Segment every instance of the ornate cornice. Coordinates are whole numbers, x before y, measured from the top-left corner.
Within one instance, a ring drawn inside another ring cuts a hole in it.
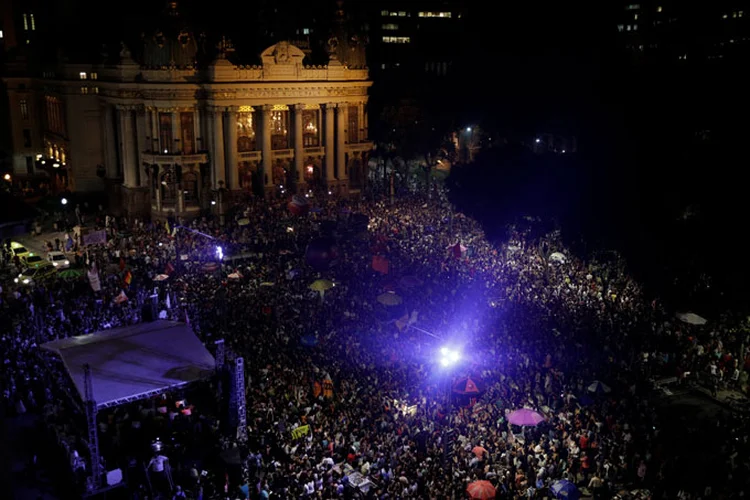
[[[354,86],[340,85],[321,85],[314,87],[262,87],[258,88],[226,87],[211,89],[140,89],[136,88],[124,89],[110,89],[102,88],[100,94],[106,97],[122,99],[137,99],[161,101],[207,99],[225,100],[249,98],[317,98],[363,96],[367,96],[367,87],[358,85]]]

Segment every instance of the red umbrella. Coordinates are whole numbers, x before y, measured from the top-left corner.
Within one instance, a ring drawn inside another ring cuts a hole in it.
[[[458,394],[469,395],[476,395],[482,392],[482,389],[478,381],[473,380],[471,377],[467,377],[467,378],[459,380],[453,387],[453,392]]]
[[[469,484],[466,490],[472,500],[488,500],[496,498],[496,489],[489,481],[483,480],[475,481]]]

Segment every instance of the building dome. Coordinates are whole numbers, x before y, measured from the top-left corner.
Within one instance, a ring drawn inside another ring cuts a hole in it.
[[[157,29],[153,33],[144,35],[143,57],[142,66],[149,68],[162,68],[166,67],[191,68],[195,66],[198,53],[198,43],[192,31],[181,17],[177,8],[177,1],[171,1],[168,5],[164,18]]]

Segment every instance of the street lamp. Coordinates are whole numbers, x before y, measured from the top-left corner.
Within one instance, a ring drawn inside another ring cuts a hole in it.
[[[3,177],[5,181],[11,181],[11,175],[8,173],[6,173]]]
[[[62,198],[61,200],[61,204],[63,205],[67,205],[68,201],[67,198]]]
[[[467,127],[466,130],[466,132],[471,132],[472,130],[472,128],[471,127]]]

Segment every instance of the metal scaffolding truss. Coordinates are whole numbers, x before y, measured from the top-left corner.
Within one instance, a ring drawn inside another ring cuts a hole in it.
[[[241,356],[234,360],[232,383],[232,390],[230,402],[230,409],[235,424],[237,428],[236,434],[238,440],[242,442],[247,439],[246,401],[245,394],[245,379],[244,360]]]
[[[87,491],[93,491],[99,489],[101,485],[101,464],[99,452],[98,439],[97,417],[98,409],[94,399],[91,372],[91,368],[89,364],[84,364],[84,371],[85,401],[88,438],[88,443],[90,458],[90,465],[91,475],[87,480]]]

